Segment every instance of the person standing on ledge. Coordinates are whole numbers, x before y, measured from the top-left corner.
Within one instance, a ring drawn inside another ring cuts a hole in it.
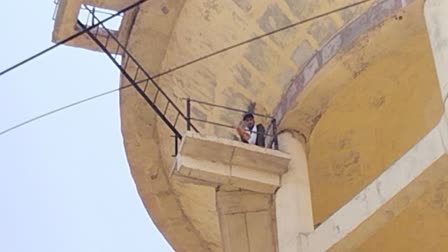
[[[261,124],[255,125],[254,115],[252,113],[248,112],[249,113],[244,114],[243,118],[239,124],[236,128],[237,132],[240,137],[241,141],[247,143],[257,145],[263,147],[265,147],[265,129],[263,125]]]

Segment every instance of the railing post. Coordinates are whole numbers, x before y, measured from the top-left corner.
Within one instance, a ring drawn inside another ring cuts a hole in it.
[[[277,132],[277,127],[276,120],[277,119],[273,118],[271,124],[272,122],[273,130],[273,137],[274,149],[277,150],[279,149],[278,141]]]
[[[178,137],[179,136],[175,135],[175,154],[173,155],[177,156],[178,152]]]
[[[187,126],[187,131],[190,131],[191,127],[191,101],[189,97],[186,100],[186,108],[187,112],[186,110]]]
[[[172,157],[176,157],[178,153],[178,137],[177,135],[173,135],[170,137],[174,137],[174,155],[172,155]]]

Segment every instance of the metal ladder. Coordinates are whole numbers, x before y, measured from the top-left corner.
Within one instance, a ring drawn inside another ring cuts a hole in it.
[[[91,29],[80,21],[78,19],[77,24],[83,29],[90,29],[86,31],[89,36],[113,62],[117,66],[121,73],[129,82],[156,113],[159,117],[171,131],[175,140],[174,153],[173,157],[177,155],[179,141],[182,140],[182,135],[180,132],[178,124],[179,119],[185,121],[187,128],[199,132],[195,126],[191,124],[190,118],[185,115],[165,92],[161,88],[154,80],[151,76],[132,55],[126,48],[104,24],[94,15],[94,11],[89,10],[91,15],[96,21],[97,29]],[[162,97],[167,101],[164,104],[163,108],[157,106],[155,102]],[[156,89],[154,95],[148,96],[146,91],[149,86]],[[121,54],[124,60],[122,65],[116,60],[117,54]],[[167,112],[174,112],[175,118],[174,120],[167,117]],[[108,46],[112,44],[115,49],[114,52],[109,51]],[[131,73],[129,68],[132,65],[136,67],[135,72]],[[144,88],[139,86],[144,82]],[[142,74],[144,78],[139,78]]]

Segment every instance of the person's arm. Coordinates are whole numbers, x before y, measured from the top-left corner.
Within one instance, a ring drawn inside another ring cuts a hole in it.
[[[242,140],[247,141],[249,140],[250,136],[251,135],[247,133],[244,129],[245,125],[244,127],[244,123],[242,120],[239,125],[236,128],[237,131]]]

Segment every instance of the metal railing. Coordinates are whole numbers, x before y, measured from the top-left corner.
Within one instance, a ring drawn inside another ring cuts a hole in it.
[[[182,138],[182,135],[178,125],[179,119],[184,120],[188,128],[198,132],[197,128],[190,122],[184,114],[165,92],[160,87],[154,80],[150,74],[146,71],[136,59],[115,36],[114,32],[111,32],[94,14],[92,10],[86,8],[91,11],[92,16],[97,23],[95,25],[101,24],[95,30],[86,32],[89,36],[114,63],[123,75],[136,90],[147,103],[156,113],[168,127],[173,134],[174,140],[174,156],[177,155],[179,142]],[[155,93],[150,96],[146,92],[148,87],[151,87],[155,89]],[[78,20],[77,23],[80,28],[84,29],[88,29],[88,24],[86,25]],[[121,53],[123,60],[121,65],[116,58]],[[167,115],[169,113],[174,113],[174,119],[170,119]],[[162,100],[162,106],[157,106],[157,102]],[[110,52],[107,46],[112,46],[114,49]],[[144,88],[139,86],[144,83]],[[144,78],[139,78],[142,74]],[[133,70],[131,66],[135,68]]]
[[[191,102],[209,106],[224,109],[231,111],[244,113],[248,111],[239,109],[218,105],[202,101],[194,100],[187,98],[187,103],[186,116],[179,108],[154,80],[152,76],[146,71],[136,59],[119,40],[116,36],[118,32],[109,30],[104,24],[104,21],[100,21],[95,15],[94,11],[85,6],[92,16],[92,21],[90,27],[88,22],[85,24],[78,20],[77,23],[78,27],[86,31],[88,35],[98,46],[112,61],[120,71],[121,73],[162,120],[173,134],[174,140],[174,157],[178,152],[178,146],[182,138],[181,129],[179,129],[179,119],[184,121],[187,130],[193,130],[199,133],[198,129],[193,125],[192,121],[201,122],[227,128],[235,128],[234,126],[222,123],[191,117]],[[263,137],[271,137],[270,148],[278,149],[277,126],[276,119],[272,116],[253,113],[254,116],[265,118],[271,120]],[[148,87],[154,88],[155,92],[151,95],[146,94]],[[174,113],[174,119],[171,119],[167,116],[168,112]],[[162,102],[162,106],[158,106],[156,102],[162,99],[166,101]],[[122,54],[122,63],[118,62],[117,56]],[[144,83],[144,88],[139,86]],[[114,48],[109,51],[109,47]],[[142,74],[144,78],[139,78]],[[269,134],[270,130],[272,130],[272,134]],[[95,25],[95,29],[91,28]]]
[[[189,125],[191,125],[191,121],[202,122],[202,123],[214,125],[219,127],[235,129],[236,127],[233,125],[214,121],[210,121],[198,118],[192,117],[191,112],[192,103],[194,103],[217,108],[222,109],[227,111],[231,111],[241,113],[248,113],[248,111],[246,110],[239,109],[226,106],[209,103],[210,102],[201,101],[189,98],[183,98],[186,102],[186,110],[187,126],[187,130],[190,130]],[[256,117],[261,117],[270,120],[269,124],[267,125],[265,133],[262,135],[266,138],[269,137],[273,140],[268,144],[270,146],[263,146],[278,150],[277,124],[276,118],[273,117],[273,116],[256,113],[250,113]],[[272,129],[272,134],[269,133],[270,129]]]
[[[56,16],[59,8],[60,2],[60,0],[54,0],[53,2],[55,5],[52,18],[53,22],[56,18]]]
[[[83,17],[85,20],[84,25],[95,25],[95,23],[99,20],[98,16],[101,15],[103,19],[104,18],[108,18],[112,16],[115,16],[108,21],[110,22],[105,23],[104,26],[106,29],[114,31],[118,31],[124,16],[124,13],[123,13],[116,15],[118,11],[91,6],[86,4],[82,4],[78,15],[78,20],[81,21]],[[105,25],[108,24],[108,26]]]

